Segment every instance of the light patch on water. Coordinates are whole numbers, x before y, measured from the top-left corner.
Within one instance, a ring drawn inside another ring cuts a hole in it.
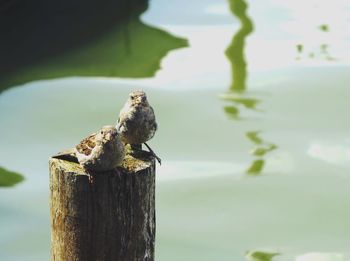
[[[227,101],[220,101],[217,96],[228,88],[231,80],[230,64],[224,53],[239,27],[239,22],[232,16],[227,24],[200,25],[197,19],[203,10],[220,13],[227,2],[189,1],[180,0],[171,2],[163,0],[163,7],[172,12],[172,17],[184,21],[178,24],[160,25],[173,33],[189,38],[190,47],[169,54],[162,62],[162,68],[153,79],[128,79],[80,78],[32,83],[24,88],[13,89],[0,95],[1,129],[1,165],[25,174],[27,180],[12,190],[2,190],[0,199],[2,236],[0,240],[6,251],[0,251],[0,259],[29,260],[46,260],[41,255],[49,256],[48,179],[47,158],[60,149],[68,148],[103,124],[116,122],[117,113],[131,89],[138,88],[147,90],[161,127],[151,145],[165,161],[157,169],[157,212],[157,260],[243,260],[244,251],[260,246],[270,246],[279,250],[287,245],[291,251],[282,251],[276,260],[294,260],[298,254],[299,261],[345,261],[334,254],[323,253],[299,255],[311,249],[343,252],[349,245],[349,211],[349,188],[343,177],[348,171],[337,171],[333,164],[348,166],[350,141],[338,142],[347,138],[348,78],[347,69],[328,67],[350,61],[346,42],[332,44],[331,49],[340,49],[335,55],[343,61],[295,60],[295,45],[300,40],[307,46],[315,35],[317,41],[335,37],[339,40],[344,38],[347,30],[335,28],[335,22],[330,23],[330,32],[324,33],[314,27],[319,25],[316,18],[308,25],[310,13],[305,17],[298,16],[300,31],[296,32],[291,17],[276,11],[276,6],[283,7],[290,13],[301,12],[311,4],[299,1],[251,1],[248,12],[254,22],[256,31],[247,38],[246,52],[249,74],[265,91],[252,93],[254,98],[261,100],[258,111],[244,111],[244,118],[239,121],[228,120],[223,109]],[[244,172],[253,158],[248,154],[252,144],[243,134],[256,129],[262,130],[265,137],[279,148],[267,156],[262,178],[244,178]],[[168,21],[169,14],[157,9],[161,0],[152,1],[156,13]],[[189,9],[192,24],[176,11]],[[206,13],[206,19],[224,20],[224,16]],[[313,142],[316,134],[329,138],[329,142]],[[327,67],[307,70],[303,67],[314,65]],[[349,11],[344,9],[335,21]],[[347,29],[348,20],[341,27]],[[274,16],[267,15],[272,8]],[[28,258],[29,249],[34,255]],[[22,147],[28,150],[18,153]],[[175,4],[180,9],[171,9]],[[193,5],[202,7],[194,10]],[[247,89],[252,90],[250,82]]]
[[[342,26],[349,22],[348,15],[350,4],[348,0],[321,1],[317,0],[300,1],[300,0],[295,1],[277,0],[271,0],[274,6],[280,6],[286,9],[290,14],[289,20],[294,22],[298,27],[299,30],[296,30],[293,32],[301,34],[307,30],[306,24],[318,26],[322,23],[327,23],[336,26]]]
[[[347,40],[350,36],[347,29],[350,24],[348,19],[349,15],[349,2],[344,0],[327,1],[287,1],[272,0],[261,3],[250,1],[248,8],[248,15],[252,18],[255,30],[252,35],[247,38],[246,55],[250,72],[263,71],[280,68],[293,67],[335,66],[340,65],[347,65],[350,61],[349,44]],[[227,85],[227,77],[229,69],[229,65],[223,54],[229,43],[231,38],[236,34],[239,27],[239,21],[234,17],[231,22],[214,26],[210,25],[186,25],[162,24],[160,26],[174,34],[186,37],[190,43],[190,48],[178,51],[167,56],[162,63],[162,69],[158,72],[154,81],[157,86],[173,86],[177,88],[192,88],[197,85],[203,88],[210,86]],[[202,9],[202,17],[206,14],[225,14],[230,11],[226,0],[213,4],[204,3],[198,4],[197,11]],[[297,60],[298,55],[295,48],[298,43],[303,45],[302,59]],[[189,71],[202,78],[200,85],[194,78],[188,77]],[[324,23],[331,29],[327,33],[318,28]],[[286,15],[270,15],[270,8],[276,13],[283,13],[277,11],[285,11]],[[321,45],[326,45],[329,55],[322,53]],[[148,80],[141,80],[144,84],[148,84]],[[145,16],[145,20],[150,19],[149,14]]]
[[[297,63],[304,66],[313,66],[343,64],[348,64],[350,60],[349,45],[347,40],[350,36],[347,29],[350,25],[349,16],[350,4],[348,0],[326,1],[318,1],[316,0],[302,1],[271,0],[269,5],[286,13],[285,16],[278,19],[278,23],[272,23],[271,18],[264,22],[259,16],[257,19],[258,25],[267,24],[275,25],[278,24],[277,29],[274,34],[279,40],[284,33],[286,37],[281,38],[292,44],[301,44],[303,48],[303,59]],[[336,59],[336,61],[327,60],[326,55],[320,49],[320,45],[327,45],[331,57]],[[321,30],[321,25],[325,25],[328,30]],[[278,47],[276,39],[272,39],[273,44]],[[254,8],[255,3],[251,2],[251,7]],[[259,34],[259,27],[256,32]],[[292,50],[290,45],[289,51]],[[253,20],[256,15],[254,13]]]
[[[220,87],[230,86],[231,74],[230,64],[224,53],[230,42],[233,36],[238,29],[238,24],[232,25],[198,26],[162,26],[167,30],[176,35],[180,35],[188,39],[189,43],[189,47],[169,53],[161,62],[160,70],[158,70],[154,78],[135,79],[127,78],[109,78],[105,81],[113,81],[122,84],[131,84],[138,87],[149,86],[155,88],[171,90],[206,89],[216,89]],[[257,32],[247,38],[246,53],[248,64],[248,69],[251,74],[262,72],[269,72],[276,69],[299,67],[311,67],[348,65],[350,61],[349,45],[340,46],[329,44],[331,55],[338,59],[334,61],[329,61],[322,56],[311,59],[307,57],[300,60],[296,59],[297,55],[295,47],[298,41],[289,39],[273,39],[267,38]],[[258,81],[254,79],[248,79],[250,87],[263,86],[269,85],[264,81],[282,82],[286,79],[283,75],[279,75],[274,78],[268,80],[260,77]],[[318,40],[314,43],[310,44],[305,41],[305,56],[316,48],[319,53],[319,46],[326,42]],[[333,52],[332,46],[336,47],[337,52]],[[338,39],[337,44],[345,41]],[[317,34],[323,34],[316,29],[315,29]],[[311,39],[316,39],[316,37],[311,37]],[[304,38],[300,38],[304,42]]]
[[[219,86],[228,86],[230,82],[230,73],[229,62],[224,54],[224,50],[228,45],[237,26],[220,25],[216,26],[166,26],[166,29],[177,35],[181,35],[189,40],[189,47],[170,53],[161,61],[161,68],[156,74],[155,78],[145,79],[116,79],[118,82],[140,86],[151,86],[157,88],[179,90],[187,90],[185,89],[200,87],[200,89],[210,88]]]
[[[342,166],[349,166],[350,164],[350,144],[346,144],[346,143],[341,145],[332,143],[318,142],[313,142],[309,147],[307,151],[307,154],[312,157],[326,162],[332,164]]]
[[[219,162],[197,161],[167,161],[159,167],[157,175],[157,181],[168,181],[188,179],[201,179],[209,177],[218,177],[224,175],[233,175],[239,177],[241,177],[244,172],[246,166],[242,164],[225,162]]]
[[[267,157],[265,169],[266,172],[271,173],[278,173],[282,174],[291,173],[296,170],[297,162],[297,161],[293,155],[289,152],[285,150],[280,150],[275,152],[272,156]]]
[[[339,253],[329,253],[315,252],[311,252],[313,253],[309,253],[301,255],[296,257],[295,261],[348,261],[349,259],[344,257],[344,255]]]
[[[230,15],[231,17],[231,14],[228,7],[228,4],[221,3],[223,4],[213,4],[208,6],[204,9],[204,13],[212,14],[217,15]]]

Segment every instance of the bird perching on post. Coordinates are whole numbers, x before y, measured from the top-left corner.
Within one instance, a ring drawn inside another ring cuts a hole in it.
[[[117,126],[105,126],[99,132],[92,134],[83,140],[74,148],[60,153],[52,157],[49,162],[50,172],[50,201],[51,223],[51,260],[82,260],[86,261],[107,260],[154,261],[155,241],[155,158],[160,161],[153,151],[141,153],[136,157],[131,153],[125,152],[125,145],[130,144],[142,151],[142,144],[153,137],[157,128],[155,117],[152,107],[148,104],[145,92],[133,92],[121,113]]]
[[[155,134],[158,128],[153,108],[150,105],[147,99],[146,93],[142,91],[134,91],[129,94],[129,98],[120,112],[118,121],[116,127],[120,135],[123,142],[130,145],[133,150],[140,151],[142,148],[142,144],[145,144],[149,150],[151,155],[156,158],[160,165],[162,160],[157,156],[146,142],[152,138]]]
[[[121,140],[119,134],[114,126],[105,126],[97,133],[95,133],[84,139],[76,146],[76,156],[81,166],[85,169],[91,171],[107,171],[115,168],[121,164],[125,156],[125,148],[124,144]]]
[[[119,134],[114,126],[104,126],[96,133],[94,133],[85,138],[77,145],[73,148],[54,155],[52,158],[67,160],[79,163],[85,170],[89,177],[90,182],[92,183],[94,174],[99,172],[108,171],[120,166],[125,156],[125,146],[121,139]]]

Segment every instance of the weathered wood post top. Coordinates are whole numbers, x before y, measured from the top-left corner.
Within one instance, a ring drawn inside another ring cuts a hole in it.
[[[54,158],[49,160],[50,176],[50,201],[51,223],[51,261],[57,261],[93,261],[97,260],[102,261],[142,261],[154,261],[155,229],[155,161],[153,157],[135,158],[127,154],[121,166],[114,170],[97,173],[93,173],[93,180],[89,179],[89,174],[76,162]]]

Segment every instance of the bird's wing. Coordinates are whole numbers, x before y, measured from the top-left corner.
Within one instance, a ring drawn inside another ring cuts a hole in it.
[[[84,139],[76,146],[76,150],[80,153],[87,155],[89,155],[94,147],[96,146],[96,133],[93,133],[88,137]]]

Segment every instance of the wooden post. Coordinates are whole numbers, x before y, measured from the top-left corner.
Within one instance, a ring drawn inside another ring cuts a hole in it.
[[[58,261],[107,261],[111,260],[116,261],[154,261],[155,229],[155,159],[136,159],[128,155],[121,166],[116,170],[102,173],[98,173],[94,176],[92,185],[89,181],[88,175],[77,163],[59,159],[51,158],[49,163],[50,171],[50,201],[51,223],[51,261]]]

